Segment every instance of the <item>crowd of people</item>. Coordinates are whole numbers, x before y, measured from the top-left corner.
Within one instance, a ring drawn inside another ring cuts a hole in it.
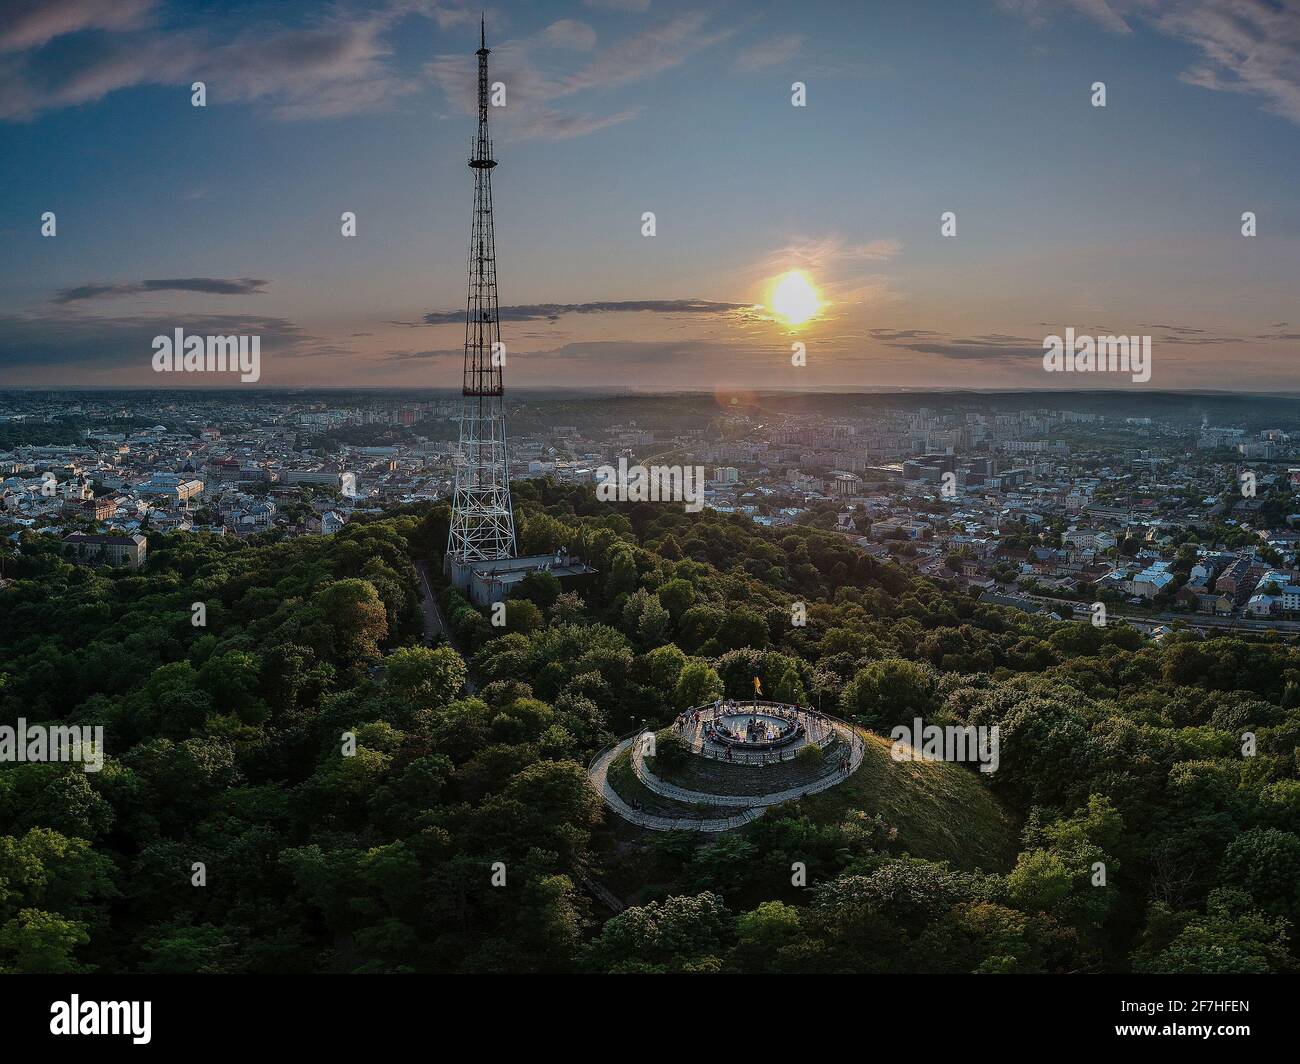
[[[773,757],[784,759],[778,751],[805,736],[811,741],[821,744],[834,736],[834,729],[829,719],[810,708],[766,704],[759,708],[756,703],[720,698],[708,705],[679,713],[673,723],[674,730],[685,738],[694,752],[728,761],[735,761],[734,752],[761,754],[764,762]],[[852,772],[852,749],[846,747],[841,753],[836,769],[842,776]],[[738,717],[742,720],[729,726],[724,720]],[[722,748],[713,753],[708,752],[710,744]],[[824,733],[818,735],[817,724],[824,726]]]
[[[718,698],[709,706],[688,710],[678,715],[674,723],[675,731],[690,739],[693,747],[696,734],[704,743],[713,742],[725,748],[723,756],[730,760],[732,746],[770,749],[790,744],[808,733],[802,717],[813,712],[797,706],[765,706],[759,711],[755,705],[731,699]],[[726,724],[724,719],[742,717],[739,723]]]

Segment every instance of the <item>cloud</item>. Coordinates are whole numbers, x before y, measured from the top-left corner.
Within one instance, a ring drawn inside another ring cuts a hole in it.
[[[1017,362],[1029,357],[1042,358],[1044,337],[1029,338],[1015,335],[996,333],[962,337],[920,329],[873,328],[869,332],[872,338],[886,346],[963,361]],[[1161,330],[1162,335],[1153,335],[1153,346],[1215,346],[1227,344],[1247,344],[1264,340],[1277,342],[1295,338],[1281,333],[1249,339],[1186,326],[1140,324],[1118,332],[1122,336],[1142,329]],[[1085,326],[1091,336],[1117,335],[1117,331],[1107,326]],[[1062,335],[1063,328],[1040,322],[1053,334]]]
[[[588,66],[576,74],[570,83],[574,90],[614,86],[639,80],[678,66],[696,53],[729,38],[733,31],[729,29],[708,32],[709,15],[704,12],[691,12],[656,22],[640,32],[599,52]]]
[[[1170,335],[1153,336],[1153,344],[1162,345],[1176,345],[1209,346],[1224,344],[1240,344],[1253,342],[1251,340],[1234,336],[1192,336],[1178,333]]]
[[[590,314],[616,312],[635,312],[667,314],[722,315],[751,309],[749,304],[730,303],[701,300],[684,299],[680,300],[643,300],[594,302],[578,304],[549,304],[519,305],[500,307],[498,312],[500,321],[554,321],[567,314]],[[462,324],[465,319],[465,310],[430,312],[423,317],[420,323],[395,323],[404,325],[417,324],[435,325],[450,324]]]
[[[888,346],[960,361],[1019,362],[1029,357],[1041,358],[1043,351],[1042,339],[1027,338],[1004,334],[987,334],[970,337],[957,337],[917,329],[899,330],[880,328],[870,330],[872,337]]]
[[[640,113],[638,109],[631,109],[600,117],[584,114],[566,113],[547,109],[535,113],[520,124],[519,131],[524,137],[562,140],[589,134],[632,119]]]
[[[941,335],[930,330],[916,329],[909,329],[901,330],[886,328],[874,328],[869,331],[872,337],[883,342],[892,343],[908,340],[916,340],[928,337],[937,337]]]
[[[1164,345],[1207,345],[1252,343],[1248,338],[1211,333],[1208,329],[1167,324],[1139,324],[1136,329],[1159,331],[1162,335],[1153,335],[1153,343]],[[1111,335],[1111,330],[1093,329],[1093,335]],[[1261,340],[1266,337],[1256,337]]]
[[[753,72],[784,64],[800,52],[805,38],[798,34],[784,34],[763,41],[742,50],[733,63],[733,69],[739,72]]]
[[[43,315],[0,315],[0,367],[8,371],[16,367],[84,367],[91,371],[120,372],[128,378],[134,369],[141,376],[151,375],[152,341],[156,335],[169,335],[179,326],[188,334],[213,335],[259,335],[263,354],[293,357],[317,356],[343,353],[288,319],[277,317],[223,314],[207,315],[153,314],[112,317],[62,313]]]
[[[1051,14],[1058,10],[1072,8],[1092,18],[1112,32],[1119,34],[1129,34],[1133,32],[1125,19],[1115,8],[1119,2],[1114,5],[1107,0],[998,0],[998,6],[1004,10],[1025,17],[1036,29],[1046,25]]]
[[[1266,109],[1300,125],[1300,3],[1290,0],[1266,3],[1262,0],[1204,0],[1199,3],[1178,5],[1153,20],[1159,30],[1199,48],[1205,60],[1180,75],[1185,82],[1205,88],[1264,98]]]
[[[1180,81],[1206,89],[1231,92],[1262,99],[1266,110],[1300,125],[1300,0],[1170,0],[1161,4],[1148,0],[998,0],[1002,8],[1025,17],[1036,27],[1045,24],[1051,14],[1070,9],[1081,12],[1112,32],[1130,34],[1134,23],[1144,23],[1156,32],[1194,47],[1201,57],[1180,74]]]
[[[462,360],[464,356],[464,349],[437,349],[435,350],[401,351],[389,351],[384,356],[385,360],[395,362],[419,361],[435,359]]]
[[[837,267],[851,267],[857,263],[883,263],[895,257],[903,250],[903,243],[895,239],[876,239],[860,244],[852,244],[837,235],[817,238],[800,239],[774,250],[767,255],[761,268],[768,272],[783,272],[794,267],[822,273]]]
[[[248,101],[270,99],[276,101],[274,115],[282,119],[321,118],[375,110],[397,97],[418,90],[417,82],[389,75],[385,62],[391,51],[381,38],[389,23],[383,16],[357,22],[343,22],[238,40],[218,50],[207,64],[218,100],[226,93],[230,98]]]
[[[548,45],[580,51],[590,51],[595,47],[597,38],[594,29],[588,24],[573,19],[562,19],[547,27],[540,36],[541,41]]]
[[[640,112],[627,108],[605,115],[589,113],[567,114],[558,109],[559,102],[579,94],[608,91],[679,66],[695,54],[731,36],[732,29],[709,30],[709,14],[695,11],[660,20],[622,39],[597,47],[595,31],[574,19],[554,23],[532,37],[505,41],[492,49],[491,76],[506,85],[508,105],[492,116],[498,130],[513,137],[562,139],[588,133],[629,120]],[[474,56],[462,54],[438,55],[424,67],[427,76],[437,84],[454,107],[465,115],[476,115],[477,104]],[[575,66],[575,52],[583,56]]]
[[[56,38],[67,34],[89,30],[132,30],[146,25],[157,4],[157,0],[6,0],[3,24],[0,28],[0,52],[20,51],[41,46]]]
[[[148,86],[187,86],[196,80],[207,83],[209,105],[233,102],[266,104],[272,117],[282,120],[321,119],[383,110],[432,79],[463,113],[475,113],[475,58],[467,53],[438,56],[417,76],[403,76],[396,68],[389,39],[396,25],[412,15],[432,19],[444,30],[477,22],[477,12],[459,0],[384,0],[363,10],[342,3],[312,7],[300,23],[288,26],[274,20],[275,6],[260,20],[256,8],[236,22],[222,15],[220,6],[200,8],[202,24],[162,21],[158,0],[10,0],[17,12],[0,29],[0,120],[29,121],[48,111],[93,103],[119,90]],[[508,134],[562,140],[600,130],[636,117],[637,110],[561,112],[555,101],[582,92],[610,89],[671,69],[731,34],[729,27],[710,31],[708,13],[690,12],[658,20],[601,48],[594,28],[579,19],[561,18],[530,37],[506,42],[493,49],[493,76],[508,86],[509,103],[497,120]],[[646,3],[617,5],[625,11],[644,11]]]
[[[878,239],[861,245],[851,246],[844,250],[843,257],[851,259],[870,261],[886,261],[896,256],[903,248],[902,242],[894,239]]]
[[[592,8],[637,13],[646,11],[650,4],[650,0],[583,0],[586,6]]]
[[[61,19],[25,22],[4,32],[12,53],[0,57],[0,119],[25,121],[49,110],[95,102],[116,91],[137,86],[188,86],[194,79],[207,83],[209,104],[228,102],[267,102],[274,117],[282,119],[324,118],[376,110],[419,87],[418,79],[402,79],[389,70],[390,49],[383,39],[397,17],[408,12],[399,5],[358,18],[329,13],[301,26],[248,25],[231,33],[214,28],[156,28],[143,26],[150,5],[128,2],[135,16],[114,21],[95,0],[60,0]]]
[[[477,28],[484,12],[482,4],[472,0],[391,0],[395,7],[408,12],[421,14],[434,20],[441,30],[458,29],[464,27]],[[490,33],[495,21],[493,15],[489,14],[487,20]]]
[[[106,284],[89,284],[61,289],[52,300],[57,304],[65,304],[107,297],[115,297],[163,291],[179,291],[226,295],[262,294],[270,281],[252,278],[226,279],[197,277],[192,278],[148,279],[138,282]]]

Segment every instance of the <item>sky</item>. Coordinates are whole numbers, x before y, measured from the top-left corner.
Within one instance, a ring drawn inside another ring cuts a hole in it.
[[[485,6],[491,80],[505,85],[505,106],[491,108],[497,252],[506,386],[672,390],[947,388],[1130,388],[1300,392],[1300,0],[721,0],[708,4],[653,0],[512,1]],[[459,388],[473,180],[469,167],[480,7],[454,0],[309,3],[233,0],[3,0],[0,24],[0,387],[231,387],[228,375],[154,373],[152,337],[175,332],[261,336],[261,387]],[[1078,334],[1151,336],[1151,376],[1045,373],[1043,338],[1073,328]],[[816,314],[802,323],[772,294],[776,282],[795,270],[817,293]],[[356,236],[341,235],[344,211],[356,213]],[[1255,214],[1256,236],[1243,236],[1243,212]],[[941,234],[943,212],[955,214],[955,235]],[[206,87],[206,107],[193,106],[193,83]]]

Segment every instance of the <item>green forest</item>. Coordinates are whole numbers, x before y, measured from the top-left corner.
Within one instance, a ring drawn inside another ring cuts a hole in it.
[[[769,531],[741,517],[656,504],[601,504],[585,489],[532,480],[513,486],[520,554],[567,548],[597,571],[569,585],[536,574],[508,601],[503,627],[441,582],[447,506],[407,507],[353,520],[339,534],[282,541],[151,533],[147,567],[138,571],[72,565],[54,538],[26,534],[5,550],[0,602],[0,721],[103,726],[103,770],[62,763],[0,763],[0,972],[214,973],[643,972],[1272,973],[1296,968],[1300,892],[1300,651],[1278,639],[1173,632],[1156,642],[1125,626],[1051,621],[995,606],[869,557],[835,534],[805,526]],[[586,777],[591,758],[613,740],[721,695],[750,696],[755,675],[774,699],[816,704],[881,736],[911,721],[1000,728],[1000,768],[986,776],[963,764],[898,765],[876,749],[848,784],[774,809],[740,831],[717,834],[642,831],[608,811]],[[426,642],[417,563],[427,563],[452,639]]]

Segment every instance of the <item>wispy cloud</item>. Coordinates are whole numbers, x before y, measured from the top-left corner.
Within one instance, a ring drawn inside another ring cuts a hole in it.
[[[903,250],[903,243],[895,239],[878,239],[856,244],[836,235],[796,240],[774,250],[767,255],[761,268],[766,271],[783,271],[793,268],[824,272],[857,264],[889,262]]]
[[[1192,46],[1199,52],[1199,59],[1180,74],[1180,80],[1199,87],[1261,98],[1267,110],[1300,125],[1300,0],[1145,0],[999,0],[999,6],[1027,18],[1034,25],[1044,25],[1052,14],[1073,10],[1089,17],[1116,34],[1132,34],[1134,25],[1143,24],[1159,33]]]
[[[650,0],[582,0],[588,8],[638,13],[646,11],[650,5]]]
[[[551,46],[586,52],[595,48],[597,39],[595,31],[589,24],[573,19],[563,19],[549,25],[541,35],[540,39]]]
[[[224,295],[238,295],[261,294],[270,282],[262,279],[248,278],[228,279],[195,277],[190,278],[148,279],[137,282],[102,284],[88,284],[61,289],[52,300],[57,304],[65,304],[101,298],[126,296],[165,291],[177,291]]]
[[[325,356],[345,353],[329,342],[308,332],[296,323],[283,317],[227,314],[207,315],[154,314],[119,316],[84,315],[61,312],[56,314],[0,315],[0,370],[28,366],[59,367],[83,366],[94,371],[121,371],[125,380],[135,373],[149,375],[153,336],[170,335],[177,326],[192,334],[235,335],[259,335],[263,352],[285,357]]]
[[[885,345],[924,354],[936,355],[947,359],[967,361],[1020,362],[1031,356],[1041,358],[1043,351],[1042,339],[994,333],[967,337],[958,337],[916,329],[899,330],[883,328],[869,330],[872,337]]]
[[[508,40],[494,47],[491,63],[492,78],[505,84],[507,104],[495,118],[504,136],[561,139],[606,128],[637,116],[638,110],[625,108],[604,114],[560,112],[559,102],[582,93],[598,93],[652,77],[682,64],[692,56],[730,37],[731,28],[712,29],[709,13],[691,12],[655,21],[636,32],[606,45],[599,44],[594,29],[571,18],[554,23],[531,37]],[[427,75],[441,88],[449,101],[463,114],[473,115],[477,106],[473,55],[449,54],[436,57],[425,68]]]
[[[586,113],[570,113],[543,108],[531,116],[520,129],[527,137],[554,140],[564,140],[593,133],[635,118],[641,112],[637,109],[630,109],[603,116],[597,116]]]
[[[1047,24],[1050,15],[1064,9],[1073,9],[1089,16],[1112,32],[1129,35],[1132,31],[1125,19],[1108,0],[998,0],[998,6],[1004,10],[1022,16],[1038,29]]]
[[[87,30],[136,30],[148,24],[158,4],[156,0],[7,0],[4,11],[4,22],[0,27],[0,52],[20,51],[41,46],[58,37]]]
[[[413,11],[403,2],[359,17],[331,7],[302,25],[287,27],[280,23],[244,24],[238,30],[212,25],[187,27],[155,26],[156,4],[142,0],[125,0],[120,5],[102,0],[57,0],[37,5],[22,4],[21,14],[0,32],[0,119],[25,121],[51,110],[95,102],[116,91],[139,86],[185,86],[195,79],[209,83],[209,103],[265,101],[280,119],[322,118],[375,110],[420,87],[418,79],[400,77],[391,68],[385,35],[397,19]]]
[[[1045,330],[1043,336],[1028,337],[1010,334],[996,333],[960,336],[918,328],[899,329],[879,327],[868,330],[871,338],[886,346],[961,361],[980,361],[1000,363],[1018,363],[1032,356],[1041,359],[1045,335],[1062,333],[1062,326],[1040,322]],[[1151,332],[1153,345],[1157,348],[1169,346],[1209,347],[1223,345],[1245,345],[1267,341],[1274,343],[1300,339],[1300,335],[1276,333],[1251,338],[1195,327],[1166,324],[1139,324],[1120,329],[1101,324],[1085,325],[1081,323],[1080,330],[1095,336]]]
[[[689,315],[724,315],[751,309],[748,304],[686,299],[672,300],[640,300],[593,302],[576,304],[553,304],[517,305],[501,307],[498,312],[500,321],[555,321],[568,314],[628,313],[684,314]],[[416,324],[435,325],[464,323],[465,310],[459,310],[436,311],[425,314],[420,323],[393,323],[407,325]]]
[[[435,349],[433,350],[399,351],[388,351],[383,357],[385,361],[400,362],[435,360],[459,360],[464,358],[464,349]]]
[[[763,70],[786,63],[800,53],[805,39],[802,34],[791,34],[779,35],[757,43],[741,50],[733,63],[733,69],[739,72],[745,73]]]

